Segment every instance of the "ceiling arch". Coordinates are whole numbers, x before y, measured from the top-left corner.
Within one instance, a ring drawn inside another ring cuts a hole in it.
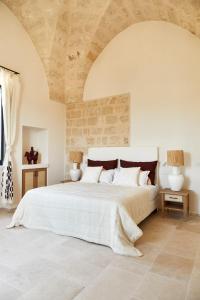
[[[138,22],[150,20],[158,20],[171,22],[186,29],[200,38],[200,0],[94,0],[6,0],[2,0],[12,11],[23,25],[31,38],[38,52],[43,63],[48,80],[50,96],[52,100],[63,102],[73,102],[80,101],[82,97],[84,84],[89,70],[94,61],[112,38],[127,27]]]

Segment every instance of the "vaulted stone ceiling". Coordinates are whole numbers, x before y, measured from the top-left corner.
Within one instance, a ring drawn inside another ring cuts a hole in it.
[[[53,100],[63,102],[73,102],[78,101],[82,98],[83,88],[89,69],[96,58],[112,38],[127,27],[138,22],[150,20],[160,20],[174,23],[188,30],[192,33],[200,37],[200,0],[33,0],[2,0],[12,11],[23,25],[33,42],[40,56],[44,66],[48,80],[49,85],[50,97]]]

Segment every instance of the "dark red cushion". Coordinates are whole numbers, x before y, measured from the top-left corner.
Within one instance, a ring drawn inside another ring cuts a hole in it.
[[[113,169],[117,168],[118,163],[118,159],[115,160],[101,161],[88,159],[88,165],[89,167],[93,167],[104,166],[102,167],[106,170]]]
[[[154,185],[155,179],[155,174],[157,163],[157,161],[145,162],[136,162],[130,161],[120,160],[120,166],[124,168],[136,167],[140,167],[142,171],[150,171],[149,175],[150,181],[151,179],[151,184]]]

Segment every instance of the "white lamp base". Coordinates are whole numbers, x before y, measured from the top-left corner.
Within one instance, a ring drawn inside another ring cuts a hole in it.
[[[74,181],[74,182],[79,180],[81,175],[81,170],[79,169],[71,169],[70,172],[70,176],[72,181]]]
[[[168,175],[168,179],[170,187],[171,190],[174,191],[181,191],[181,190],[183,186],[184,181],[184,177],[181,173],[180,175],[180,171],[179,167],[173,167],[173,171],[171,175]]]

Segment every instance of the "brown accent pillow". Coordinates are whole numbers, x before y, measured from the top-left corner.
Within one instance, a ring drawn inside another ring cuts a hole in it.
[[[89,167],[93,167],[104,166],[102,167],[106,170],[114,169],[117,168],[118,163],[118,159],[115,160],[101,161],[88,159],[88,165]]]
[[[149,175],[150,181],[151,179],[151,184],[154,185],[155,178],[155,174],[157,163],[157,161],[145,162],[136,162],[130,161],[120,160],[120,166],[124,168],[136,167],[140,167],[142,171],[150,171]]]

